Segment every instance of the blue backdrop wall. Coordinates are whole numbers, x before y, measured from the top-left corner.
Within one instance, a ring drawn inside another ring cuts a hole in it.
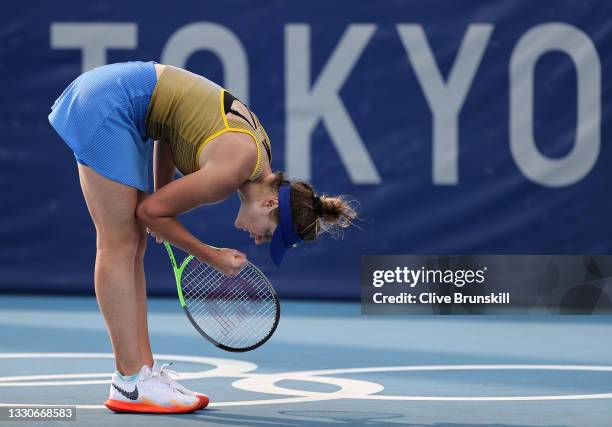
[[[187,228],[208,243],[242,250],[268,273],[283,297],[357,298],[359,294],[359,261],[362,254],[612,253],[611,146],[611,139],[612,5],[604,1],[354,1],[212,1],[96,1],[9,2],[0,18],[0,276],[1,291],[92,292],[96,235],[81,194],[74,157],[46,121],[53,101],[79,73],[101,64],[131,60],[154,60],[181,66],[214,80],[249,102],[266,127],[273,143],[273,169],[287,170],[292,178],[309,178],[320,192],[350,194],[360,201],[362,222],[338,241],[329,238],[293,251],[281,270],[273,266],[264,247],[255,247],[246,234],[232,227],[238,205],[237,196],[217,206],[201,208],[182,217]],[[174,294],[173,277],[163,248],[150,242],[146,262],[150,294]]]

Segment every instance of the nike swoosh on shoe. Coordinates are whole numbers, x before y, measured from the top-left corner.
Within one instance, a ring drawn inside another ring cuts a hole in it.
[[[125,397],[131,400],[137,400],[139,396],[139,394],[137,386],[135,386],[134,390],[130,392],[124,390],[116,385],[116,384],[112,383],[112,386],[121,394]]]

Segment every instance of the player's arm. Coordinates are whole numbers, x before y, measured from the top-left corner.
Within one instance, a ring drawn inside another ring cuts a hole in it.
[[[215,250],[204,244],[181,225],[175,217],[202,205],[215,203],[225,199],[248,179],[257,161],[257,150],[249,136],[242,134],[227,135],[221,140],[212,143],[206,163],[201,169],[171,182],[161,188],[138,205],[137,216],[140,221],[152,230],[155,235],[167,241],[204,262],[210,263],[215,255]]]
[[[172,155],[170,144],[157,140],[155,140],[154,143],[153,165],[154,185],[154,191],[158,190],[169,183],[174,179],[175,171],[175,166]]]

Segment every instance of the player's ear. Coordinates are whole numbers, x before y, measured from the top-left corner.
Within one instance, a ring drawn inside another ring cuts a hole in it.
[[[278,207],[278,198],[275,196],[267,196],[263,201],[263,206],[265,206],[267,208],[274,209],[274,208]]]

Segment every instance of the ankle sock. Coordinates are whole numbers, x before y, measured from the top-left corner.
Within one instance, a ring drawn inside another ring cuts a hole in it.
[[[122,381],[127,382],[131,382],[135,381],[139,374],[137,373],[133,375],[127,376],[122,375],[122,374],[117,371],[115,371]]]

